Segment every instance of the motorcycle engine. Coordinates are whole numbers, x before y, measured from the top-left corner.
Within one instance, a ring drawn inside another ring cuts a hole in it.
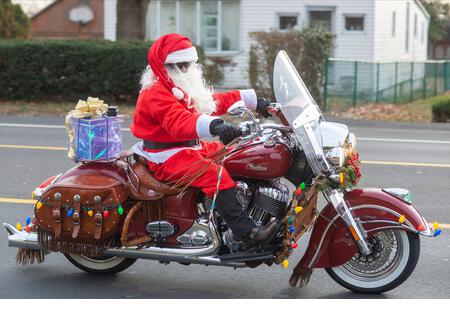
[[[282,218],[285,212],[288,200],[289,200],[289,195],[288,188],[281,184],[277,188],[273,187],[261,187],[256,190],[255,197],[255,201],[253,207],[249,211],[249,215],[252,220],[259,226],[267,224],[273,217],[279,220]]]
[[[240,181],[236,183],[238,200],[246,211],[247,211],[249,216],[258,226],[262,226],[266,224],[274,218],[277,220],[281,220],[284,216],[289,199],[289,191],[287,187],[280,183],[275,183],[257,188],[254,192],[251,192],[247,184]],[[229,228],[223,235],[224,243],[229,247],[231,251],[238,251],[241,245],[241,242],[237,240]],[[253,197],[253,204],[252,201],[252,195]]]

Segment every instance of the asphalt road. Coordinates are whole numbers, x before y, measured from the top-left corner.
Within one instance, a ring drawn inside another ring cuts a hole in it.
[[[8,248],[6,231],[0,231],[0,298],[450,298],[450,237],[449,233],[450,221],[449,207],[450,187],[450,125],[428,125],[351,121],[340,121],[346,123],[356,135],[361,159],[370,163],[362,165],[363,178],[360,187],[401,187],[411,190],[415,206],[424,214],[428,221],[436,220],[445,225],[441,236],[434,238],[421,238],[421,256],[415,272],[405,283],[393,291],[377,296],[354,294],[339,286],[322,270],[315,271],[309,285],[302,289],[288,287],[288,281],[293,266],[287,270],[277,267],[261,266],[255,269],[233,269],[198,265],[184,266],[174,263],[163,265],[153,261],[140,261],[122,273],[111,277],[101,277],[89,275],[75,268],[60,254],[50,254],[43,265],[15,266],[16,249]],[[33,205],[18,203],[21,199],[29,199],[32,190],[46,178],[70,168],[73,164],[62,150],[17,148],[21,145],[32,146],[64,147],[66,140],[65,130],[59,126],[63,125],[63,118],[0,117],[0,221],[5,221],[13,224],[24,221],[26,216],[32,214]],[[124,142],[127,147],[132,145],[134,140],[129,132],[124,132]],[[290,258],[291,265],[301,258],[302,248]],[[307,238],[300,242],[300,247],[305,247]],[[10,148],[5,145],[17,145]],[[33,127],[37,124],[44,127]]]

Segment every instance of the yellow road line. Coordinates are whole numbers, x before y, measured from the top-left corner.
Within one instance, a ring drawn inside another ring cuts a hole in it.
[[[0,203],[5,203],[22,204],[33,204],[33,206],[36,202],[36,200],[30,199],[26,199],[12,198],[8,198],[0,197]]]
[[[450,168],[450,164],[429,163],[409,162],[402,162],[384,161],[380,161],[364,160],[360,162],[363,164],[376,165],[399,166],[408,166],[423,167],[446,168]],[[4,144],[0,144],[0,148],[19,149],[45,150],[58,151],[66,151],[67,149],[66,147],[62,147],[40,146],[24,145]]]
[[[450,164],[446,164],[428,163],[407,162],[401,162],[381,161],[375,161],[365,160],[360,162],[363,164],[380,165],[405,166],[411,166],[428,167],[449,168],[450,168]]]
[[[60,147],[42,146],[38,146],[20,145],[14,145],[4,144],[0,144],[0,148],[22,149],[27,149],[44,150],[63,151],[67,150],[68,149],[64,147]]]

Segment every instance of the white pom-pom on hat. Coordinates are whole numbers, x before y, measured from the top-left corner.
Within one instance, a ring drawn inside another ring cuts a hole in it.
[[[174,95],[177,100],[180,100],[184,98],[184,92],[180,89],[176,87],[173,87],[172,90],[173,95]]]

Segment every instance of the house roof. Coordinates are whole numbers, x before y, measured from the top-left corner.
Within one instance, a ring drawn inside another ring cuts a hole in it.
[[[421,0],[415,0],[415,2],[417,5],[422,11],[427,18],[428,19],[430,19],[430,16],[426,9],[422,4],[420,1]]]
[[[31,16],[32,19],[38,16],[44,12],[46,11],[53,6],[58,2],[62,0],[52,0],[52,2],[48,4],[39,11],[35,13],[35,14]]]
[[[56,0],[31,0],[33,1],[27,0],[13,0],[11,1],[15,4],[19,4],[27,15],[31,17],[35,16],[36,14],[44,9],[55,1]]]

